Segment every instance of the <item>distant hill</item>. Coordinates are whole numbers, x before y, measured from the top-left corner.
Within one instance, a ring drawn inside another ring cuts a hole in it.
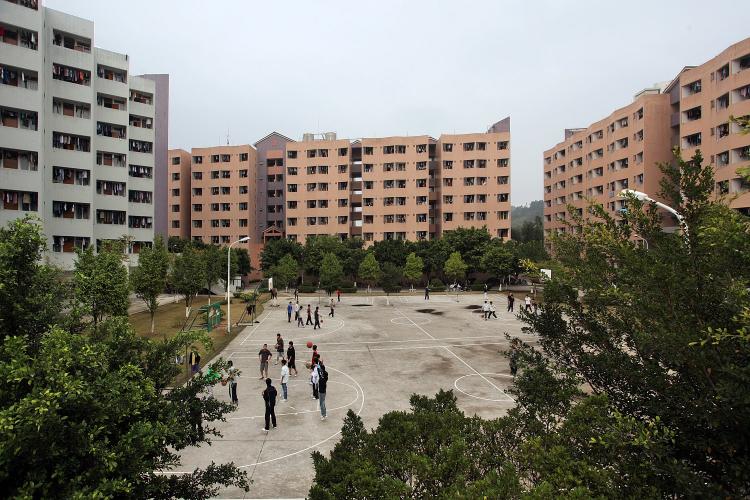
[[[525,223],[523,222],[534,222],[535,218],[538,217],[543,218],[543,207],[544,205],[542,200],[537,200],[529,203],[529,205],[516,206],[512,206],[511,217],[512,227],[519,227]]]

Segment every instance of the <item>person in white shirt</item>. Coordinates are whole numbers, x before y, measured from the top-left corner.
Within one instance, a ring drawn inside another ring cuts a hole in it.
[[[282,362],[280,382],[282,389],[282,401],[286,402],[288,399],[288,395],[287,386],[289,378],[289,369],[286,359],[282,359],[281,364]]]
[[[526,295],[525,300],[525,309],[530,312],[532,305],[531,297],[528,295]]]
[[[496,314],[496,309],[492,301],[490,301],[489,304],[489,311],[488,318],[490,317],[494,317],[495,319],[499,319],[498,318]]]
[[[222,378],[228,382],[229,386],[229,393],[231,400],[233,404],[238,404],[237,389],[238,380],[240,377],[240,372],[237,368],[233,366],[232,360],[229,360],[227,364],[227,368],[223,374]]]
[[[483,316],[484,320],[487,320],[488,319],[490,310],[488,302],[485,300],[483,305],[482,306]]]

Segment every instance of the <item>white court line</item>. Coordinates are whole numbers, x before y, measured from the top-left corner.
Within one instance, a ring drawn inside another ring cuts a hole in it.
[[[239,345],[244,345],[245,343],[248,339],[261,325],[269,316],[270,316],[271,312],[270,309],[266,314],[266,316],[261,320],[259,322],[247,335],[242,341]]]
[[[409,321],[416,327],[431,339],[434,340],[438,340],[430,334],[419,325],[413,321],[404,313],[399,309],[395,307],[394,308],[395,312],[396,311]]]
[[[447,351],[455,357],[486,382],[497,390],[502,394],[508,397],[506,393],[483,375],[476,370],[475,369],[447,347],[444,346],[445,350]]]
[[[515,402],[511,397],[504,393],[503,394],[507,399],[496,399],[486,398],[469,393],[460,388],[458,384],[459,381],[465,378],[473,376],[472,374],[468,374],[458,378],[454,381],[454,385],[455,389],[469,397],[486,401],[493,402],[500,402],[504,401],[509,402]],[[514,378],[510,375],[495,373],[488,373],[485,375],[490,375]]]
[[[359,349],[340,349],[330,350],[326,349],[320,353],[327,353],[350,352],[359,352],[364,353],[376,351],[394,351],[401,350],[424,349],[444,348],[453,347],[481,346],[490,345],[505,345],[509,342],[496,342],[494,343],[479,343],[457,344],[439,345],[417,346],[394,347]],[[257,356],[238,356],[233,359],[257,359]]]
[[[323,444],[339,435],[341,432],[340,430],[330,436],[312,445],[300,450],[275,458],[244,465],[236,466],[239,468],[247,468],[265,464],[281,460],[306,452]],[[365,403],[365,393],[359,382],[349,375],[341,371],[331,367],[326,367],[347,377],[356,384],[362,396],[361,406],[355,414],[360,415]],[[192,471],[157,471],[156,474],[165,475],[177,475],[192,474]]]

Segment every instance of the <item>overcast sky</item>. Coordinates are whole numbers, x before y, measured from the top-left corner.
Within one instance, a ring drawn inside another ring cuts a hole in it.
[[[252,143],[274,130],[298,140],[304,132],[336,131],[341,138],[452,133],[483,131],[492,123],[510,114],[512,138],[512,203],[516,205],[542,198],[542,152],[563,139],[563,129],[588,125],[631,101],[634,93],[654,83],[672,79],[683,66],[703,63],[731,44],[750,35],[750,17],[740,0],[698,0],[605,2],[599,1],[324,1],[273,1],[45,0],[46,6],[95,21],[95,45],[130,55],[131,73],[168,73],[170,77],[170,147],[187,148],[225,144],[228,130],[232,144]]]

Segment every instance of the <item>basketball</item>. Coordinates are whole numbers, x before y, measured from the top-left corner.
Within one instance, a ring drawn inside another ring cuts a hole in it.
[[[312,341],[308,341],[306,345],[307,345],[308,348],[312,348],[313,344]]]

